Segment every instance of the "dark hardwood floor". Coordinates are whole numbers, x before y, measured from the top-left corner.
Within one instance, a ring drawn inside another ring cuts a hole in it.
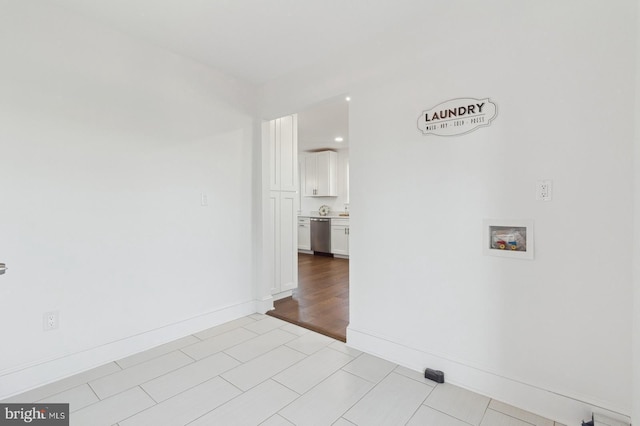
[[[274,302],[275,309],[266,313],[272,316],[309,329],[342,341],[346,341],[346,328],[349,322],[349,260],[345,259],[305,254],[300,253],[298,260],[299,271],[298,288],[294,290],[292,296]]]

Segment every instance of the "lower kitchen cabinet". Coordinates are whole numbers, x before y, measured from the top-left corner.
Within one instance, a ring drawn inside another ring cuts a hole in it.
[[[310,218],[306,217],[298,217],[298,250],[311,250],[311,243],[310,222]]]
[[[331,226],[331,253],[339,255],[349,255],[349,219],[332,219]]]

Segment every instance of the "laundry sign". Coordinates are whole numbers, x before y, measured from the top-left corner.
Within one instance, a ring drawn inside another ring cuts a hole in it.
[[[440,103],[431,109],[423,112],[418,119],[418,128],[425,134],[431,134],[441,136],[452,136],[465,134],[477,129],[476,128],[489,126],[497,114],[497,107],[495,103],[491,102],[489,98],[482,99],[470,98],[457,98]]]

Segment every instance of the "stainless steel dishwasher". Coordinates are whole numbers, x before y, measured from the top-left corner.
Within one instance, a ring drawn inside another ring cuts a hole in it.
[[[330,219],[326,218],[310,218],[311,232],[310,230],[311,238],[311,250],[315,252],[331,254],[331,232]]]

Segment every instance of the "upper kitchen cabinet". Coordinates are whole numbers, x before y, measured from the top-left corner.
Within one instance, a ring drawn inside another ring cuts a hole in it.
[[[332,151],[323,151],[307,154],[304,158],[303,191],[303,195],[309,197],[315,197],[338,196],[337,185],[337,153]]]
[[[270,167],[270,189],[277,191],[297,191],[297,115],[292,115],[273,120],[269,123]]]

